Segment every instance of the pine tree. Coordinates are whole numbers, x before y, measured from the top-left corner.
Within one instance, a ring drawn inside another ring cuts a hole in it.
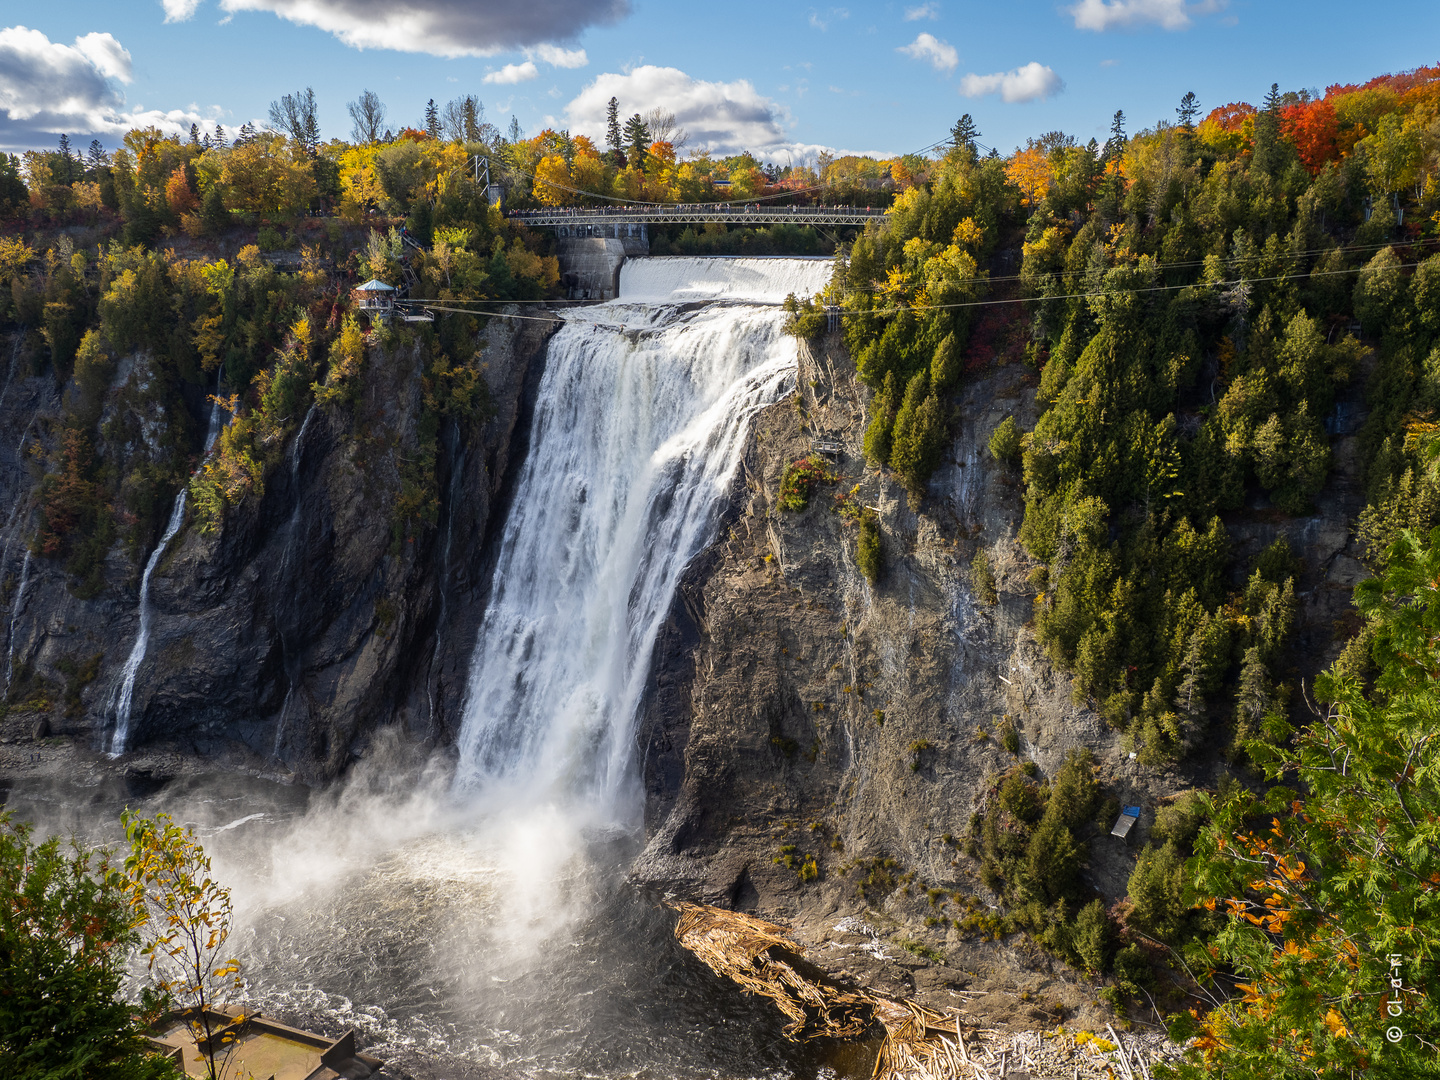
[[[620,124],[618,120],[618,101],[617,97],[612,97],[607,104],[607,143],[612,159],[623,154],[622,136]]]
[[[624,136],[630,165],[643,170],[646,156],[651,139],[648,127],[638,112],[627,120],[624,127]]]
[[[91,142],[86,159],[87,170],[92,171],[105,167],[108,163],[108,159],[102,144],[96,139]]]
[[[201,145],[200,134],[198,124],[192,122],[190,129],[190,145],[193,147],[198,147]]]
[[[440,132],[439,111],[433,98],[427,102],[424,124],[426,133],[432,138],[439,138]]]
[[[1122,154],[1126,144],[1125,123],[1125,116],[1122,110],[1117,110],[1112,119],[1109,137],[1104,145],[1103,159],[1107,164],[1117,159]]]
[[[72,170],[73,160],[70,141],[67,134],[62,133],[59,137],[59,152],[65,161],[63,182],[68,183],[73,180]]]
[[[865,432],[863,446],[866,458],[877,467],[888,462],[891,451],[893,427],[895,422],[897,389],[894,371],[889,371],[886,375],[881,388],[871,402],[872,418]]]
[[[1180,105],[1176,110],[1180,123],[1181,128],[1190,134],[1194,129],[1194,122],[1199,110],[1198,97],[1191,91],[1185,94]]]
[[[973,154],[976,149],[976,143],[981,134],[975,124],[971,114],[965,113],[952,128],[951,135],[951,141],[956,148],[968,148]]]
[[[909,488],[913,489],[921,464],[920,410],[930,391],[928,371],[920,371],[909,380],[895,421],[890,460],[890,468],[899,475]]]
[[[214,130],[214,147],[221,150],[226,149],[228,145],[225,130],[221,124],[217,123]]]
[[[1266,174],[1274,174],[1279,162],[1280,112],[1282,98],[1277,83],[1273,83],[1263,101],[1261,111],[1254,116],[1254,147],[1251,166]]]
[[[230,228],[231,220],[230,214],[224,204],[222,194],[218,184],[212,184],[203,199],[199,215],[205,235],[214,237],[222,234]]]

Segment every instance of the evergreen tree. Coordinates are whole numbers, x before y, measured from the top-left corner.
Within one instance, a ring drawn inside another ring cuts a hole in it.
[[[425,112],[424,127],[427,134],[432,138],[438,138],[440,134],[440,128],[439,111],[433,98],[427,102]]]
[[[976,149],[976,143],[981,134],[975,124],[971,114],[965,113],[951,129],[951,142],[957,148],[965,148],[974,153]]]
[[[620,123],[618,119],[618,99],[612,96],[607,105],[607,126],[606,133],[607,145],[612,163],[623,167],[623,138]]]
[[[229,228],[231,221],[230,214],[224,204],[223,197],[218,183],[212,184],[203,198],[200,211],[200,218],[205,235],[213,237],[221,235]]]
[[[65,1077],[92,1077],[119,1080],[156,1080],[180,1077],[170,1063],[154,1055],[146,1043],[139,1017],[121,995],[129,950],[139,939],[124,881],[105,853],[63,849],[57,837],[33,844],[31,827],[10,822],[9,814],[0,814],[0,1001],[0,1059],[6,1064],[5,1076],[25,1080]]]
[[[518,143],[524,139],[524,131],[519,122],[517,116],[512,115],[508,131],[508,141],[512,144]]]
[[[624,135],[628,159],[631,166],[643,170],[651,139],[648,127],[638,112],[625,122]]]
[[[897,387],[893,370],[886,373],[880,390],[871,402],[872,418],[864,434],[863,448],[867,460],[877,467],[885,464],[890,460],[893,428],[896,417]]]
[[[228,144],[225,130],[221,124],[217,122],[214,129],[213,142],[214,148],[221,150],[227,148]]]
[[[87,170],[92,172],[108,165],[108,158],[101,143],[96,139],[91,142],[86,159]]]
[[[1263,173],[1273,175],[1278,169],[1280,158],[1280,111],[1283,98],[1275,82],[1264,98],[1262,110],[1254,116],[1254,148],[1251,166]]]
[[[1195,125],[1195,119],[1198,114],[1199,108],[1198,97],[1191,91],[1185,94],[1180,105],[1176,110],[1181,128],[1188,133],[1193,133]]]
[[[938,464],[944,443],[944,425],[942,409],[938,398],[930,389],[928,372],[922,371],[912,378],[907,386],[902,404],[896,416],[890,464],[906,485],[912,505],[917,505],[923,496],[926,483]]]
[[[190,128],[189,139],[191,147],[198,147],[201,145],[200,134],[198,124],[192,122]]]

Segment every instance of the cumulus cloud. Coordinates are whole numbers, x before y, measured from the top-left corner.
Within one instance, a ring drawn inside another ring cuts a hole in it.
[[[1064,89],[1064,83],[1050,67],[1033,62],[1011,71],[986,75],[968,74],[961,81],[960,92],[966,97],[980,97],[997,93],[1006,103],[1015,103],[1042,100],[1060,92]]]
[[[538,69],[534,63],[528,60],[520,64],[507,64],[499,70],[487,74],[483,77],[482,82],[494,85],[512,85],[531,80],[538,76]]]
[[[219,0],[225,12],[267,11],[294,23],[315,27],[332,34],[351,47],[426,53],[442,57],[491,56],[503,51],[541,46],[559,39],[571,39],[590,26],[612,24],[630,13],[629,0],[393,0]],[[167,14],[172,3],[178,8],[192,0],[166,0]]]
[[[906,8],[903,16],[905,21],[917,21],[923,19],[933,20],[938,19],[940,4],[932,1],[916,6]]]
[[[165,12],[165,22],[176,22],[185,21],[192,17],[199,6],[200,0],[162,0],[162,5]]]
[[[958,53],[954,47],[926,32],[921,32],[911,44],[898,47],[897,50],[915,59],[929,62],[936,70],[950,72],[954,70],[958,63]]]
[[[1200,0],[1194,3],[1183,0],[1081,0],[1066,10],[1072,15],[1076,28],[1100,32],[1117,28],[1127,29],[1145,25],[1157,25],[1167,30],[1185,29],[1191,24],[1192,16],[1210,14],[1223,9],[1228,0]]]
[[[788,112],[778,103],[758,93],[748,79],[726,83],[695,79],[677,68],[644,65],[624,74],[604,73],[591,82],[564,108],[571,131],[604,142],[606,130],[606,107],[611,96],[619,99],[622,116],[659,107],[674,112],[678,125],[689,133],[688,149],[722,155],[748,150],[760,155],[804,154],[804,148],[787,138]]]
[[[577,69],[588,65],[588,57],[584,49],[568,50],[556,46],[552,44],[542,44],[529,51],[526,54],[553,66],[568,69]]]
[[[0,145],[10,150],[53,146],[56,135],[63,132],[77,138],[99,138],[112,144],[129,128],[151,124],[171,133],[187,132],[191,123],[212,123],[219,110],[204,114],[195,108],[164,111],[137,106],[127,110],[124,95],[118,84],[132,81],[131,54],[109,33],[91,33],[76,38],[73,46],[50,41],[44,33],[21,26],[0,29]]]

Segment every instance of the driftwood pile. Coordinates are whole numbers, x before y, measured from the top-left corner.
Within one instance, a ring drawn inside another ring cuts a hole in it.
[[[771,999],[791,1021],[784,1030],[792,1040],[826,1037],[849,1041],[883,1029],[885,1034],[871,1080],[1039,1080],[1043,1077],[1107,1076],[1123,1080],[1151,1080],[1144,1055],[1110,1028],[1111,1044],[1086,1036],[1083,1047],[1066,1035],[1063,1046],[1050,1048],[1038,1033],[1022,1033],[1005,1040],[998,1031],[972,1031],[968,1048],[959,1015],[946,1016],[908,1000],[896,1000],[869,990],[843,988],[801,957],[801,949],[785,928],[738,912],[683,902],[669,904],[680,913],[676,939],[719,975],[733,980],[749,992]]]
[[[682,902],[671,904],[681,915],[675,932],[679,942],[719,975],[730,978],[750,993],[770,998],[791,1021],[784,1029],[788,1037],[797,1040],[824,1037],[846,1040],[860,1038],[873,1026],[872,1003],[867,994],[844,990],[799,956],[797,945],[780,926],[734,912]]]

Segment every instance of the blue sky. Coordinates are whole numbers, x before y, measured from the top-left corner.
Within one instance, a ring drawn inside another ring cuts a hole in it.
[[[271,99],[308,85],[315,88],[324,136],[348,136],[347,102],[369,88],[381,96],[394,126],[420,123],[426,101],[475,92],[502,129],[514,114],[528,134],[550,125],[597,135],[612,92],[626,114],[659,106],[676,112],[695,149],[750,149],[782,162],[812,157],[820,148],[891,154],[917,150],[942,138],[962,111],[974,114],[984,140],[1006,152],[1032,135],[1055,129],[1102,139],[1115,109],[1125,109],[1132,131],[1169,117],[1187,89],[1198,93],[1204,110],[1239,98],[1256,102],[1273,80],[1285,89],[1316,88],[1440,61],[1440,4],[1434,0],[1346,3],[1332,0],[1070,0],[1058,4],[1023,0],[901,0],[897,3],[816,5],[733,0],[715,4],[614,0],[74,0],[44,5],[0,0],[0,147],[52,147],[60,130],[85,143],[97,134],[109,147],[135,121],[179,128],[264,119]]]

